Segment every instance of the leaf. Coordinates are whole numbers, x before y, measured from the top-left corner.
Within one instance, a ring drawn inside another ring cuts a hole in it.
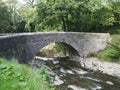
[[[13,66],[6,66],[8,67],[4,70],[8,71],[13,68],[11,67]]]
[[[27,84],[27,82],[19,82],[18,84],[21,86],[26,86]]]
[[[3,64],[0,64],[0,69],[4,69],[8,67],[7,66]]]
[[[7,76],[11,76],[9,75],[12,74],[12,72],[8,72],[7,75]]]
[[[26,79],[22,76],[20,76],[19,80],[22,81],[24,81]]]
[[[21,72],[17,72],[15,73],[17,77],[23,76],[22,75],[22,73]]]

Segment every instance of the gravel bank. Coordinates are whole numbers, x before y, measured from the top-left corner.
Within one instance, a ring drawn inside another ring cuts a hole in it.
[[[95,71],[99,71],[105,74],[110,75],[115,77],[120,78],[120,64],[113,63],[109,62],[107,62],[100,60],[97,58],[91,57],[93,58],[89,58],[81,59],[78,61],[80,62],[82,67],[87,69]]]

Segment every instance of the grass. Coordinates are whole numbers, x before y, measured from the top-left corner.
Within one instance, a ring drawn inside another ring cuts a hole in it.
[[[30,67],[26,65],[22,64],[18,64],[16,60],[9,61],[2,59],[0,59],[0,90],[54,90],[54,88],[51,84],[51,80],[49,76],[44,68],[38,69],[37,70],[33,69]]]
[[[120,35],[120,27],[115,27],[111,28],[111,29],[109,33],[112,34],[116,35]]]
[[[114,62],[120,64],[120,35],[112,35],[111,38],[112,36],[112,41],[109,43],[108,44],[107,48],[103,50],[97,52],[91,53],[88,55],[89,57],[93,56],[91,57],[96,57],[100,58],[100,59],[105,61]]]

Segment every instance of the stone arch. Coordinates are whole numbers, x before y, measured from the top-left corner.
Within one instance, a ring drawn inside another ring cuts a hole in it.
[[[36,50],[32,52],[34,52],[33,55],[32,60],[34,58],[39,51],[39,50],[48,45],[51,43],[60,42],[58,43],[64,44],[69,47],[71,47],[72,50],[74,50],[74,52],[78,54],[79,55],[80,55],[78,49],[71,44],[67,42],[63,42],[62,40],[60,41],[52,41],[44,43],[43,45],[43,42],[41,46],[40,44],[34,49]]]
[[[74,40],[76,39],[76,35],[75,38],[71,37],[71,35],[69,34],[64,35],[63,33],[63,35],[59,34],[41,34],[43,35],[39,34],[41,35],[33,35],[28,37],[27,40],[27,45],[25,46],[28,46],[26,52],[27,55],[26,56],[27,61],[28,60],[32,60],[36,55],[40,49],[41,49],[47,45],[51,43],[57,42],[64,43],[65,43],[70,46],[77,52],[78,52],[78,54],[79,56],[81,51],[83,51],[78,47],[80,46],[78,41]],[[27,56],[28,54],[30,56]]]
[[[71,45],[64,42],[52,42],[50,43],[45,45],[45,46],[39,48],[41,49],[37,49],[39,50],[35,53],[36,56],[38,52],[46,46],[47,46],[53,43],[58,43],[64,46],[67,50],[66,54],[71,57],[74,55],[77,56],[79,56],[79,52],[73,47]]]

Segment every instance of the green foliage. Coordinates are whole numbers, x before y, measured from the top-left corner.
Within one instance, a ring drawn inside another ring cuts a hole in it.
[[[25,0],[26,2],[26,4],[19,6],[18,7],[17,0],[7,0],[5,1],[0,1],[0,26],[0,32],[4,33],[5,32],[26,32],[45,31],[67,31],[72,32],[70,31],[79,32],[111,32],[111,28],[118,28],[120,24],[120,1],[114,0],[105,0],[107,1],[99,0],[54,0]]]
[[[2,1],[0,0],[0,33],[7,33],[18,32],[22,32],[18,29],[20,29],[20,26],[22,22],[21,17],[22,16],[19,16],[17,4],[17,0],[10,0]],[[24,30],[24,27],[23,28]]]
[[[108,47],[108,51],[107,56],[113,59],[117,59],[120,60],[120,36],[113,36],[113,40],[112,41],[109,45]]]
[[[62,42],[58,43],[60,42],[56,42],[55,45],[56,52],[60,52],[58,53],[62,52],[60,53],[66,56],[68,56],[69,54],[70,57],[75,56],[79,56],[78,52],[71,46],[65,43],[60,43]]]
[[[19,64],[14,60],[11,62],[9,62],[3,59],[0,59],[0,90],[54,90],[53,86],[49,83],[51,83],[51,80],[49,76],[44,68],[37,70],[35,70],[26,65],[20,64]],[[41,72],[43,73],[40,73]]]
[[[113,24],[115,21],[114,15],[113,15],[111,6],[103,6],[105,7],[101,7],[103,8],[99,10],[98,13],[98,14],[102,16],[99,16],[100,18],[99,17],[100,23],[101,24],[104,26],[108,26],[113,25]]]
[[[120,35],[120,27],[112,27],[110,30],[110,34]]]
[[[25,31],[27,32],[31,32],[35,31],[34,27],[35,29],[35,25],[34,25],[36,22],[36,8],[32,5],[28,3],[29,4],[23,5],[25,6],[20,7],[19,11],[22,18],[25,22],[26,22],[24,28],[25,26]]]
[[[10,32],[12,28],[11,23],[10,15],[8,9],[8,8],[3,1],[0,1],[0,34],[2,31],[2,33],[6,32]]]
[[[114,10],[113,6],[114,6],[113,2],[106,1],[106,4],[104,4],[102,0],[90,0],[86,1],[64,0],[59,1],[53,0],[40,0],[42,1],[37,0],[36,7],[37,13],[37,20],[38,18],[37,23],[35,26],[36,31],[49,31],[53,30],[60,31],[75,31],[79,32],[83,31],[92,32],[108,32],[109,26],[113,26],[116,21],[116,16],[113,11]]]

